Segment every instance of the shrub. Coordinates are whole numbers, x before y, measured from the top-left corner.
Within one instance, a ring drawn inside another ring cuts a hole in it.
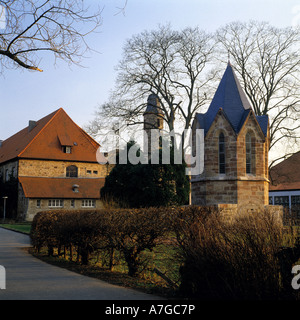
[[[144,250],[151,250],[164,239],[175,239],[175,243],[169,242],[172,247],[177,248],[177,260],[181,265],[180,272],[180,293],[184,298],[205,299],[272,299],[289,298],[293,295],[285,289],[290,287],[290,279],[286,280],[291,274],[292,264],[300,254],[300,250],[294,250],[295,244],[295,233],[292,237],[288,229],[284,230],[282,224],[268,211],[251,213],[251,215],[240,215],[230,223],[224,220],[213,207],[186,206],[169,208],[110,209],[86,211],[68,211],[62,210],[42,212],[36,215],[33,221],[31,231],[31,238],[33,246],[38,250],[43,246],[47,247],[50,256],[55,248],[60,252],[61,248],[76,248],[78,259],[83,264],[88,264],[91,253],[96,253],[100,256],[110,255],[108,266],[112,267],[114,251],[118,250],[124,257],[130,276],[137,276],[146,266],[148,261],[144,260]],[[282,250],[285,237],[289,237],[290,249]]]
[[[203,209],[190,208],[190,214],[186,219],[182,218],[177,220],[177,239],[180,249],[180,255],[183,265],[180,271],[181,277],[180,291],[185,297],[203,299],[278,299],[285,294],[280,275],[280,262],[278,257],[283,241],[283,227],[273,215],[266,211],[238,217],[231,223],[225,221],[216,213],[207,214]]]
[[[101,226],[101,221],[102,215],[95,211],[80,211],[54,210],[52,211],[39,212],[33,219],[30,237],[33,246],[38,250],[43,246],[47,246],[49,255],[53,255],[53,248],[58,248],[59,253],[62,246],[68,247],[72,246],[76,246],[82,262],[84,264],[88,264],[89,254],[94,251],[100,241],[102,233]]]
[[[59,253],[62,246],[67,247],[75,246],[83,264],[88,264],[90,254],[96,251],[109,251],[111,255],[110,268],[112,265],[112,260],[113,250],[118,249],[123,255],[128,267],[128,273],[132,276],[136,276],[145,262],[141,258],[141,252],[147,249],[151,251],[156,244],[156,240],[165,232],[166,226],[164,216],[164,210],[157,208],[148,208],[146,209],[117,209],[93,211],[67,211],[63,210],[40,212],[34,218],[31,231],[31,237],[32,245],[38,250],[43,246],[47,246],[49,255],[53,255],[53,248],[58,248]]]
[[[128,274],[131,276],[136,276],[141,270],[145,262],[141,257],[141,252],[147,249],[151,251],[156,246],[158,238],[166,232],[167,228],[165,213],[165,210],[160,208],[148,208],[146,209],[125,209],[113,210],[107,213],[107,237],[111,240],[112,246],[122,252],[128,267]]]
[[[30,235],[32,245],[39,251],[43,246],[48,247],[48,255],[53,255],[53,249],[59,246],[58,235],[58,228],[59,224],[58,221],[60,213],[56,211],[50,211],[46,213],[41,212],[36,215],[33,220]]]

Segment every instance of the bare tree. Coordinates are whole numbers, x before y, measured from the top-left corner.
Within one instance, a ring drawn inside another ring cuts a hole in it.
[[[0,62],[2,68],[15,67],[20,67],[37,71],[42,71],[38,65],[43,52],[50,52],[54,54],[55,58],[60,58],[72,64],[79,64],[85,52],[91,49],[86,41],[86,36],[97,29],[101,25],[100,8],[95,9],[93,12],[84,4],[84,1],[76,0],[19,0],[21,1],[11,0],[0,1],[0,5],[3,29],[0,32]]]
[[[188,129],[195,114],[209,99],[209,80],[214,76],[213,72],[208,72],[213,52],[213,37],[197,28],[186,28],[181,31],[175,31],[168,26],[161,26],[156,30],[142,32],[127,40],[124,46],[122,59],[117,67],[118,72],[116,86],[111,95],[110,102],[100,106],[100,114],[109,118],[115,117],[124,119],[128,125],[141,123],[141,116],[145,110],[145,105],[150,92],[158,95],[160,102],[160,106],[169,130],[174,130],[175,119],[182,120],[183,127]]]
[[[300,36],[299,28],[276,28],[265,22],[259,22],[251,21],[247,23],[234,22],[227,25],[217,31],[217,39],[221,45],[221,52],[225,60],[229,56],[231,61],[239,75],[242,81],[243,88],[249,99],[257,115],[269,115],[270,123],[270,149],[276,148],[280,144],[296,143],[300,136],[300,124],[299,120],[300,112],[300,84],[299,80],[300,72],[300,58],[299,54]],[[279,159],[274,159],[270,166],[274,163]]]

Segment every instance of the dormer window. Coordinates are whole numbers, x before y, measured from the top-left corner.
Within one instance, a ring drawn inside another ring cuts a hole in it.
[[[63,152],[66,153],[71,154],[72,148],[71,146],[63,146],[62,149]]]
[[[62,152],[69,154],[73,153],[72,152],[72,149],[73,143],[69,136],[67,135],[58,135],[58,137],[62,150]]]

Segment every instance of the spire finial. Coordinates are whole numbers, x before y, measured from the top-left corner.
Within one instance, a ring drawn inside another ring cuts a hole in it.
[[[231,65],[230,60],[230,51],[228,49],[228,64]]]

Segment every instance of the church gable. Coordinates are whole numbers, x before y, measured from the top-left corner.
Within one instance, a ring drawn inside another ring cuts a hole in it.
[[[237,165],[240,169],[240,176],[246,176],[248,173],[254,176],[263,178],[267,176],[268,160],[268,155],[267,157],[268,149],[267,139],[265,136],[253,112],[251,112],[245,121],[245,122],[239,133],[237,140]]]
[[[219,131],[223,130],[226,135],[231,135],[236,136],[235,131],[226,115],[223,110],[224,109],[220,108],[208,130],[205,137],[206,141],[207,141],[213,137],[217,136]]]
[[[262,124],[259,123],[258,118],[260,119],[260,117],[255,116],[254,112],[251,110],[245,119],[244,119],[240,129],[238,135],[245,135],[245,131],[250,130],[251,130],[256,134],[257,138],[263,141],[265,140],[266,136],[265,134],[267,130],[265,127],[268,123],[261,121]],[[262,119],[265,120],[267,120],[267,118]]]
[[[232,127],[225,114],[220,109],[213,122],[205,138],[205,159],[204,170],[206,175],[213,176],[218,176],[224,174],[232,176],[236,174],[236,167],[235,163],[236,157],[236,135]]]

